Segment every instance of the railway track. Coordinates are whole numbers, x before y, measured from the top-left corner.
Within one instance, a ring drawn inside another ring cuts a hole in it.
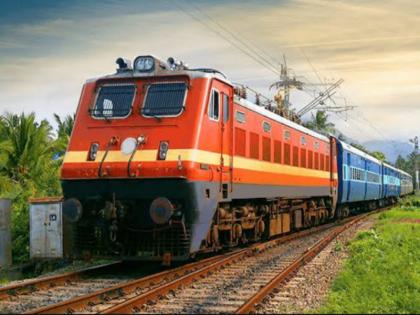
[[[103,281],[95,286],[89,279],[84,284],[81,275],[72,273],[40,279],[32,280],[17,285],[23,287],[8,291],[7,287],[3,288],[1,298],[13,302],[13,298],[23,295],[30,301],[24,306],[13,311],[33,314],[70,313],[222,313],[245,313],[254,312],[257,306],[271,293],[303,265],[309,261],[340,233],[369,214],[366,214],[344,220],[339,224],[333,223],[299,232],[266,242],[187,264],[183,266],[154,274],[134,280],[122,281],[118,279],[107,279],[111,282]],[[42,293],[46,289],[50,290],[52,295],[57,295],[55,288],[73,291],[64,299],[48,299],[39,303],[39,296],[27,293],[35,292]],[[44,280],[43,285],[40,281],[32,290],[31,281]]]
[[[55,313],[104,313],[169,312],[235,312],[254,293],[276,276],[278,269],[284,269],[302,254],[308,250],[308,246],[315,245],[333,230],[337,229],[336,224],[329,224],[293,234],[243,249],[198,261],[173,269],[83,295],[61,302],[30,310],[29,313],[38,313],[42,314]],[[232,302],[231,296],[240,295],[242,299]],[[224,305],[219,297],[229,294]],[[246,293],[240,292],[240,287],[245,288]],[[237,279],[246,280],[241,282]]]
[[[105,274],[121,265],[121,260],[109,263],[90,267],[75,271],[23,281],[16,284],[4,286],[0,288],[0,313],[11,312],[21,312],[40,303],[49,303],[62,297],[71,296],[75,286],[85,288],[85,292],[107,286],[113,285],[118,281],[109,277],[108,279],[99,277],[101,274]]]

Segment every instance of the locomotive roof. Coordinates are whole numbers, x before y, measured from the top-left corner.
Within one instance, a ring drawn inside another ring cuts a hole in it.
[[[264,108],[236,95],[235,96],[235,101],[240,105],[244,107],[260,114],[275,121],[279,122],[292,128],[319,139],[328,142],[329,138],[305,127],[289,120],[283,117]]]
[[[170,70],[161,71],[157,74],[153,72],[151,73],[138,73],[133,71],[129,71],[118,73],[116,73],[94,77],[87,79],[86,82],[88,83],[103,79],[116,79],[121,78],[119,79],[138,78],[145,78],[165,76],[165,77],[172,76],[187,76],[192,79],[201,78],[216,78],[224,82],[229,85],[234,86],[231,82],[220,74],[216,72],[212,73],[202,71],[190,70],[178,70],[174,71]]]

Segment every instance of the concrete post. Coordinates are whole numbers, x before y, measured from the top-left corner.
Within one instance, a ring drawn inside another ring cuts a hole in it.
[[[9,266],[12,264],[11,231],[11,199],[4,199],[0,198],[0,268],[3,267]]]

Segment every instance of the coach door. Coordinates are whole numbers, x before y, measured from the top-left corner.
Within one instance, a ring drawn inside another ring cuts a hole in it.
[[[232,190],[232,166],[233,162],[232,158],[233,128],[232,110],[233,98],[233,92],[232,87],[214,79],[212,86],[209,105],[209,117],[212,122],[211,125],[215,127],[217,126],[217,131],[213,129],[211,136],[211,138],[203,140],[212,143],[218,150],[219,158],[216,176],[219,186],[220,197],[223,199],[228,199]]]
[[[232,87],[223,85],[220,90],[222,91],[220,96],[221,100],[221,109],[220,130],[221,128],[220,136],[221,134],[220,145],[220,190],[223,199],[229,198],[232,191],[232,179],[233,158],[232,154],[233,142],[233,129],[232,108],[233,100]]]

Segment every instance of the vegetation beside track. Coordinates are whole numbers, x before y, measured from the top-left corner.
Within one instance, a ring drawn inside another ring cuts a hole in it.
[[[334,282],[325,305],[318,312],[325,313],[420,313],[420,196],[412,196],[402,200],[398,206],[389,211],[380,214],[375,228],[369,231],[361,232],[348,246],[350,257],[346,262],[343,269]]]

